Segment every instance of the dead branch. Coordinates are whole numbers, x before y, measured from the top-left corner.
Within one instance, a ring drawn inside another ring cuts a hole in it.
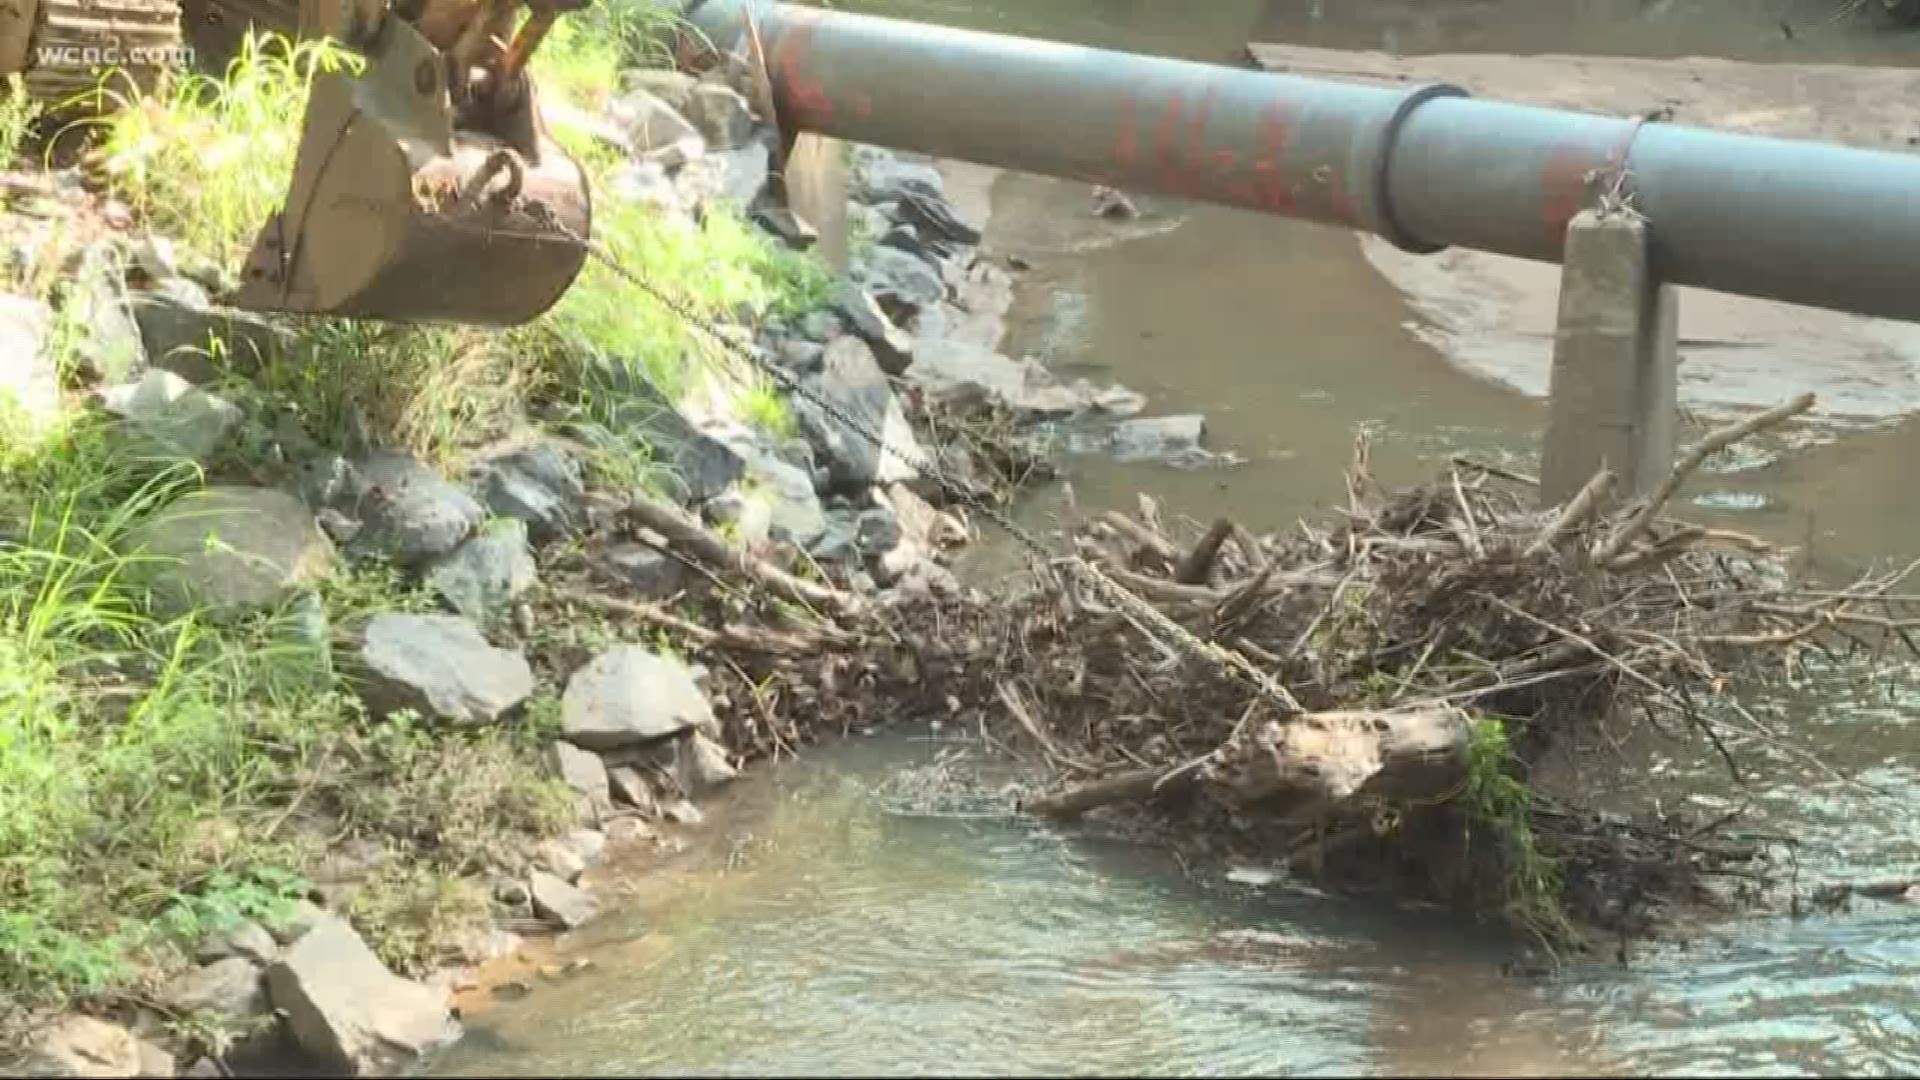
[[[638,496],[625,505],[624,513],[644,527],[652,529],[676,545],[728,572],[759,583],[786,599],[808,606],[826,608],[837,613],[853,613],[863,606],[857,597],[826,585],[800,579],[730,544],[704,527],[698,520],[679,508]]]

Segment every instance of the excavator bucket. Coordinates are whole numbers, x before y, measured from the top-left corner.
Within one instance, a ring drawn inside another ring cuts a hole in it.
[[[448,322],[496,327],[525,323],[549,309],[564,294],[584,265],[591,213],[588,183],[582,169],[547,135],[530,85],[485,120],[485,130],[456,125],[443,56],[411,23],[389,17],[360,49],[366,64],[359,73],[321,71],[314,76],[287,201],[263,229],[244,268],[234,305],[251,310],[306,313],[402,322]]]

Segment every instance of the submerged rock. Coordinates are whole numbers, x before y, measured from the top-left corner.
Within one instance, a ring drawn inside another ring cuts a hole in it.
[[[492,647],[471,623],[455,616],[390,613],[375,615],[364,628],[361,660],[368,676],[364,692],[370,708],[382,714],[409,707],[425,716],[462,724],[492,722],[524,701],[535,688],[531,668],[521,653]]]
[[[622,645],[609,650],[572,675],[562,700],[562,731],[567,741],[589,750],[610,750],[667,739],[694,728],[718,731],[711,705],[684,663],[652,652],[638,645]]]
[[[167,618],[200,607],[222,612],[276,604],[325,576],[332,564],[335,549],[303,502],[291,495],[271,488],[214,487],[182,497],[154,515],[130,535],[126,551],[142,555],[129,570],[150,588],[157,611]]]
[[[316,921],[266,973],[272,1006],[283,1013],[288,1034],[297,1046],[347,1077],[390,1074],[458,1035],[444,994],[392,974],[345,921],[328,915]]]

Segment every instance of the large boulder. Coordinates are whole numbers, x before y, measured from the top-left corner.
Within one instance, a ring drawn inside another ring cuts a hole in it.
[[[59,375],[47,342],[53,315],[42,301],[20,296],[0,293],[0,430],[17,419],[30,434],[45,430],[60,409]]]
[[[908,461],[923,460],[922,450],[886,376],[867,345],[858,338],[843,335],[828,344],[820,373],[808,384],[811,391],[838,412],[859,424],[863,431],[842,423],[808,400],[796,398],[792,403],[794,415],[827,471],[832,487],[852,489],[910,479],[918,475]],[[879,434],[882,443],[878,446],[867,433]]]
[[[532,906],[537,914],[566,930],[576,929],[592,920],[598,913],[597,905],[589,894],[558,876],[541,870],[533,870],[529,876],[529,889]]]
[[[127,382],[138,376],[147,364],[141,331],[132,311],[125,277],[131,258],[120,242],[100,239],[84,249],[65,284],[64,307],[78,331],[74,347],[74,358],[83,376],[109,383]]]
[[[385,1075],[407,1065],[458,1035],[444,993],[401,978],[388,970],[349,925],[333,916],[319,918],[266,973],[272,1006],[283,1013],[288,1034],[298,1047],[343,1076]]]
[[[855,148],[850,193],[855,199],[870,204],[893,202],[909,194],[941,200],[945,200],[945,181],[938,168],[928,163],[908,160],[893,152],[881,148],[863,145]]]
[[[718,726],[709,701],[686,664],[635,645],[620,645],[602,654],[572,675],[562,699],[562,734],[567,741],[590,750],[611,750],[669,739],[690,729],[701,729],[717,735]]]
[[[226,611],[274,605],[322,579],[331,567],[335,549],[303,502],[291,495],[271,488],[213,487],[181,497],[151,517],[129,536],[126,551],[137,556],[129,570],[151,590],[156,610],[168,617],[196,608]]]
[[[837,308],[846,326],[868,344],[881,368],[887,375],[897,377],[903,374],[912,362],[915,343],[912,335],[896,326],[874,297],[865,290],[848,283],[842,283],[836,301]]]
[[[522,521],[510,518],[495,522],[430,568],[427,581],[458,614],[481,623],[530,589],[537,582],[538,572],[529,544],[527,525]]]
[[[636,372],[621,366],[603,372],[604,385],[596,388],[610,406],[612,426],[646,442],[670,495],[684,504],[699,504],[720,494],[745,473],[745,463],[734,449],[698,428],[660,389]]]
[[[469,621],[451,616],[387,612],[372,617],[364,628],[360,660],[365,680],[364,692],[370,708],[383,715],[404,708],[458,724],[491,722],[527,699],[535,685],[529,662],[520,653],[493,647]]]
[[[472,497],[409,454],[381,450],[357,462],[336,507],[363,525],[347,548],[350,555],[387,559],[401,566],[416,567],[449,553],[469,537],[485,515],[482,507]]]
[[[162,279],[152,290],[131,294],[131,308],[151,366],[170,371],[196,384],[219,378],[223,366],[241,372],[254,372],[292,348],[296,340],[291,333],[262,318],[214,304],[203,286],[184,277]]]

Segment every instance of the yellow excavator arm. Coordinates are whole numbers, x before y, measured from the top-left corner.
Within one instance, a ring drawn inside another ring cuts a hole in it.
[[[266,223],[246,263],[234,305],[255,310],[324,314],[395,321],[511,325],[534,319],[560,299],[583,266],[592,213],[585,172],[548,136],[526,65],[559,15],[582,5],[570,0],[304,0],[300,19],[302,36],[327,36],[365,59],[359,70],[321,71],[314,77],[288,194],[280,212]]]

